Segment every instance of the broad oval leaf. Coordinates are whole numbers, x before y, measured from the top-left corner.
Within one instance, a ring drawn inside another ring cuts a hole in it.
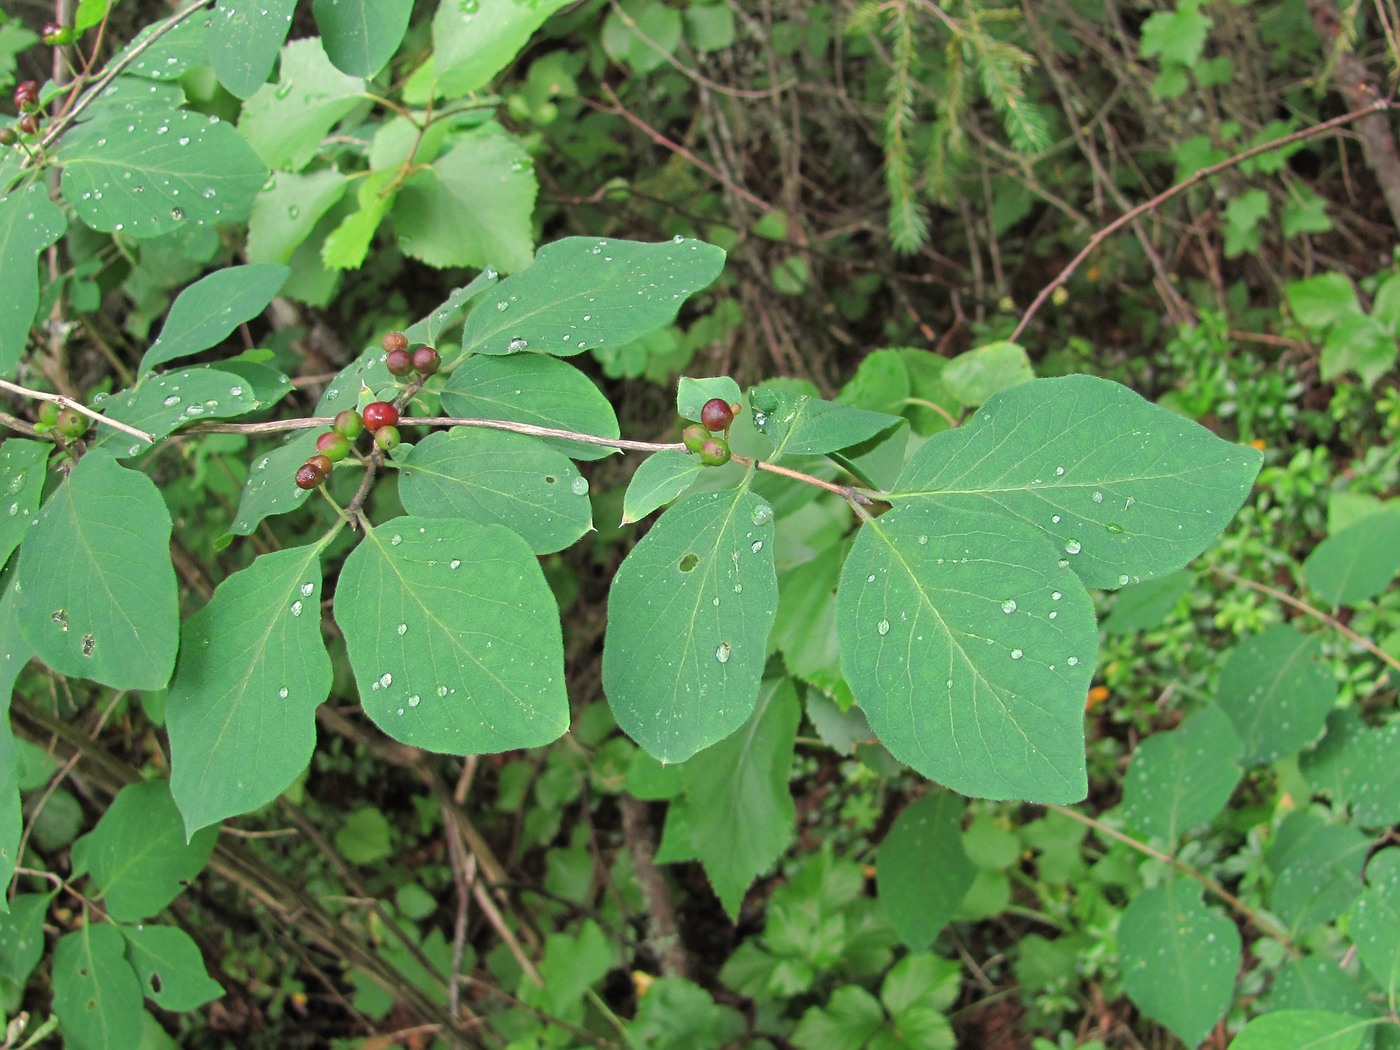
[[[617,438],[620,430],[612,406],[593,381],[572,365],[545,355],[519,354],[506,357],[473,356],[454,371],[442,392],[443,411],[453,416],[498,419],[589,434],[600,437]],[[577,460],[596,460],[614,453],[614,448],[552,438],[540,438],[547,446]]]
[[[900,812],[877,852],[877,886],[880,903],[904,943],[916,951],[927,949],[957,911],[978,873],[962,843],[961,821],[968,804],[950,792],[935,789]]]
[[[1361,1050],[1362,1045],[1369,1045],[1368,1037],[1375,1023],[1333,1012],[1313,1010],[1279,1010],[1252,1019],[1229,1044],[1229,1050]]]
[[[972,508],[1015,517],[1047,535],[1088,586],[1111,588],[1175,571],[1197,555],[1223,529],[1248,494],[1262,459],[1259,451],[1234,444],[1106,379],[1076,375],[1023,383],[992,397],[964,427],[934,435],[911,457],[890,499],[897,503],[918,503],[944,514],[958,508]]]
[[[671,322],[687,297],[710,284],[724,267],[724,250],[700,241],[682,239],[653,244],[608,239],[572,237],[539,248],[533,265],[502,282],[479,302],[467,319],[463,334],[464,350],[497,355],[528,350],[569,357],[599,345],[619,346]]]
[[[657,508],[676,499],[690,486],[705,467],[698,456],[672,449],[666,449],[650,455],[639,467],[632,477],[625,494],[621,524],[625,525],[641,519]]]
[[[1314,749],[1303,754],[1300,761],[1301,770],[1314,790],[1331,794],[1336,802],[1353,806],[1356,823],[1369,827],[1380,827],[1400,821],[1400,722],[1392,722],[1376,728],[1366,727],[1354,709],[1336,709],[1328,715],[1325,736]]]
[[[472,0],[468,2],[440,4],[432,23],[435,71],[438,90],[448,98],[456,98],[483,87],[515,58],[537,28],[556,10],[566,5],[570,0],[545,0],[524,6],[515,0]]]
[[[1315,548],[1303,564],[1304,578],[1309,588],[1325,601],[1335,605],[1352,605],[1376,596],[1387,587],[1400,569],[1400,507],[1390,507],[1375,514],[1371,514],[1330,536]]]
[[[13,585],[6,585],[0,595],[0,637],[6,640],[0,647],[0,887],[9,887],[17,864],[24,825],[19,786],[18,752],[13,735],[9,714],[14,682],[29,659],[28,647],[20,644],[21,636],[17,615],[17,602]],[[28,974],[27,970],[13,977],[7,964],[14,961],[22,947],[28,958],[28,948],[6,943],[7,924],[0,920],[0,977],[7,977],[22,986]],[[9,910],[9,901],[0,892],[0,915]],[[35,962],[42,948],[43,938],[40,930],[35,948]]]
[[[265,83],[272,70],[291,25],[296,0],[220,0],[214,15],[206,24],[205,38],[208,58],[221,84],[239,99],[247,99]]]
[[[165,503],[148,477],[119,466],[110,455],[95,451],[85,455],[51,497],[22,545],[18,571],[21,593],[20,620],[36,655],[58,672],[121,689],[160,689],[167,684],[174,664],[178,634],[177,584],[169,553],[171,522]]]
[[[1228,718],[1213,704],[1194,714],[1174,730],[1154,734],[1137,747],[1124,780],[1123,817],[1130,827],[1148,836],[1159,836],[1172,842],[1186,830],[1210,820],[1224,808],[1242,775],[1239,763],[1244,749]]]
[[[42,497],[49,457],[55,448],[48,442],[26,440],[15,437],[0,443],[0,569],[4,566],[11,554],[18,546],[33,522]]]
[[[1282,623],[1243,641],[1231,652],[1221,672],[1218,690],[1218,705],[1233,724],[1244,746],[1242,760],[1247,765],[1274,761],[1292,755],[1317,740],[1337,697],[1337,686],[1331,670],[1316,662],[1322,646],[1317,636],[1309,637]]]
[[[1386,999],[1393,1002],[1400,991],[1400,849],[1381,849],[1366,868],[1367,886],[1350,911],[1350,929],[1360,960],[1378,983]]]
[[[290,275],[289,267],[274,262],[221,268],[187,287],[177,296],[167,315],[160,334],[142,358],[139,370],[143,374],[168,361],[204,351],[222,342],[241,324],[257,316],[267,307]]]
[[[471,300],[493,287],[498,282],[498,272],[489,268],[482,271],[466,285],[455,289],[434,311],[405,330],[410,342],[421,342],[431,345],[437,344],[444,334],[461,321]]]
[[[115,926],[87,921],[79,930],[60,937],[54,948],[53,967],[53,1009],[60,1021],[67,1044],[78,1050],[127,1050],[140,1044],[142,1031],[142,993],[136,974],[125,958],[125,941]]]
[[[99,120],[79,125],[62,138],[59,149],[62,194],[86,225],[104,232],[122,232],[134,238],[153,238],[179,229],[186,224],[199,225],[245,219],[269,171],[233,126],[210,116],[179,110],[134,113],[127,118],[125,128]]]
[[[907,504],[864,524],[842,569],[836,601],[843,673],[879,740],[900,761],[962,794],[1063,803],[1081,800],[1087,791],[1083,735],[1083,706],[1096,661],[1097,635],[1092,604],[1083,586],[1042,536],[1008,516]]]
[[[112,398],[94,399],[93,407],[101,410],[105,416],[132,425],[159,439],[188,423],[205,419],[232,418],[263,407],[249,383],[236,374],[209,368],[197,367],[150,377],[139,385],[122,391]],[[134,456],[152,447],[150,442],[110,427],[99,427],[89,447],[107,446],[118,459]]]
[[[431,434],[415,445],[402,462],[399,484],[401,502],[407,512],[433,518],[464,519],[481,524],[502,524],[524,538],[536,554],[552,553],[572,544],[591,527],[592,515],[587,483],[567,457],[544,446],[538,439],[509,432],[470,427],[457,427]]]
[[[49,200],[47,184],[41,179],[0,198],[0,265],[7,279],[6,294],[0,297],[0,376],[11,376],[24,353],[39,301],[39,282],[36,264],[39,253],[54,243],[66,230],[66,220],[61,210]]]
[[[318,37],[289,42],[282,49],[278,82],[261,86],[246,102],[239,117],[239,128],[252,148],[268,167],[281,171],[298,171],[307,166],[320,150],[321,140],[361,99],[365,86],[364,79],[340,73],[331,63]]]
[[[432,751],[463,755],[538,746],[551,742],[569,727],[569,711],[564,682],[562,638],[556,603],[534,554],[520,537],[503,526],[403,516],[370,530],[344,563],[337,586],[334,617],[342,629],[365,713],[393,739]]]
[[[747,721],[756,704],[777,604],[772,508],[763,499],[743,488],[688,496],[666,511],[620,565],[608,599],[608,624],[603,656],[603,688],[620,727],[651,755],[664,762],[680,762],[732,733]]]
[[[321,633],[319,545],[267,553],[221,583],[207,605],[185,623],[180,657],[165,705],[172,764],[171,791],[190,832],[229,817],[249,812],[275,799],[308,764],[315,745],[315,710],[331,692],[332,670]]]
[[[1166,1026],[1190,1047],[1198,1046],[1230,1005],[1240,961],[1241,940],[1234,923],[1204,905],[1199,885],[1181,876],[1161,885],[1143,890],[1133,897],[1121,918],[1118,935],[1125,991],[1143,1013]]]
[[[225,994],[223,988],[209,976],[198,947],[188,934],[176,927],[145,923],[121,927],[121,932],[127,943],[127,955],[138,975],[144,994],[165,1010],[176,1011],[193,1010]]]
[[[413,0],[313,0],[312,10],[327,54],[333,64],[343,72],[353,76],[372,78],[382,70],[402,42],[413,7]]]
[[[749,398],[755,427],[771,439],[775,447],[775,457],[783,455],[807,455],[827,453],[857,445],[903,422],[902,418],[828,401],[783,389],[759,386],[750,391]]]

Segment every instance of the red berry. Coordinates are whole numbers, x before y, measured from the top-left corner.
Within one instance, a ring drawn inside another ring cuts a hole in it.
[[[432,375],[439,370],[441,363],[440,354],[434,348],[425,346],[419,348],[413,352],[412,361],[414,369],[423,376]]]
[[[362,415],[365,427],[371,432],[377,431],[384,426],[393,426],[397,424],[399,419],[399,413],[396,407],[389,402],[377,401],[369,404],[364,408]]]
[[[24,110],[37,106],[39,94],[37,81],[22,81],[16,88],[14,94],[14,101],[17,109]]]
[[[359,413],[353,410],[343,410],[334,417],[333,429],[352,441],[364,430],[364,422]]]
[[[295,476],[295,482],[298,487],[304,490],[309,490],[317,487],[325,481],[326,474],[314,463],[309,461],[299,468]]]
[[[314,466],[324,474],[322,475],[328,475],[332,470],[334,465],[331,459],[323,454],[314,454],[306,460],[307,465]]]
[[[21,131],[28,135],[37,135],[39,128],[39,120],[36,114],[30,113],[26,113],[19,118],[18,125]]]
[[[701,423],[711,432],[718,432],[727,431],[734,419],[734,414],[728,402],[719,398],[712,398],[703,405],[700,416]]]
[[[90,425],[87,417],[71,408],[64,408],[58,413],[55,423],[55,428],[66,438],[75,440],[87,433]]]
[[[385,425],[374,432],[374,442],[377,447],[385,451],[391,451],[401,443],[401,437],[398,428],[392,425]]]
[[[396,351],[408,351],[409,341],[405,333],[398,331],[390,331],[384,335],[381,342],[382,347],[391,354]]]
[[[339,462],[347,457],[351,447],[349,439],[342,434],[334,431],[328,431],[319,436],[316,443],[317,451],[333,462]]]
[[[387,353],[385,363],[388,370],[393,376],[400,377],[408,375],[414,369],[414,357],[406,349],[396,348]]]
[[[702,463],[708,466],[717,466],[722,465],[730,460],[731,454],[729,447],[726,442],[720,439],[706,439],[702,445],[699,454]]]
[[[694,424],[684,428],[682,432],[682,440],[686,448],[692,453],[699,453],[703,444],[709,439],[709,433],[702,425]]]

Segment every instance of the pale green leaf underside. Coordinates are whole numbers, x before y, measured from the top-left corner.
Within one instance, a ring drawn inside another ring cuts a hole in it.
[[[267,307],[289,276],[289,268],[279,263],[257,263],[220,269],[184,289],[173,303],[158,337],[143,356],[139,370],[143,374],[171,360],[201,352],[222,342],[241,324],[257,316]]]
[[[619,567],[610,593],[602,672],[604,691],[620,726],[655,759],[677,763],[729,735],[748,719],[756,703],[777,603],[772,510],[764,500],[743,488],[688,496],[664,513]]]
[[[623,345],[672,321],[686,298],[711,283],[722,269],[725,256],[720,248],[694,240],[676,240],[652,244],[611,239],[572,237],[541,247],[532,266],[502,282],[480,301],[467,319],[463,335],[464,350],[499,355],[526,349],[569,357],[594,347]]]
[[[41,179],[0,199],[0,265],[7,278],[6,294],[0,297],[0,377],[12,374],[24,353],[39,301],[39,283],[36,263],[38,254],[59,238],[67,227],[63,212],[50,201],[46,184]]]
[[[536,554],[552,553],[572,544],[592,526],[592,512],[587,483],[567,457],[543,445],[538,439],[514,433],[469,427],[455,427],[431,434],[418,443],[404,460],[399,477],[400,497],[406,512],[432,518],[463,519],[481,524],[502,524],[522,536]]]
[[[1111,588],[1175,571],[1200,552],[1225,527],[1248,494],[1262,459],[1258,450],[1226,442],[1200,426],[1149,402],[1116,382],[1078,375],[1023,383],[991,398],[966,426],[935,435],[911,457],[891,498],[897,503],[918,503],[943,514],[963,506],[1008,515],[1043,531],[1088,586]]]
[[[307,765],[315,745],[315,710],[331,691],[332,670],[321,633],[319,547],[309,545],[265,554],[221,583],[208,604],[185,623],[181,653],[167,699],[166,714],[172,757],[172,791],[188,830],[193,831],[228,817],[250,812],[275,799]]]
[[[1218,706],[1210,705],[1191,716],[1176,729],[1155,734],[1141,743],[1134,754],[1125,778],[1122,815],[1128,826],[1146,836],[1158,836],[1172,842],[1186,830],[1210,820],[1223,809],[1242,774],[1239,764],[1244,749],[1230,722]]]
[[[536,29],[556,10],[566,5],[570,0],[543,0],[539,3],[526,5],[513,0],[474,0],[470,3],[443,4],[438,7],[432,25],[435,68],[438,90],[451,99],[482,88],[516,56]]]
[[[176,581],[169,554],[171,523],[168,511],[154,484],[145,476],[123,468],[105,453],[92,452],[82,458],[65,483],[52,495],[25,540],[20,555],[21,624],[37,656],[62,674],[94,680],[114,688],[155,689],[166,686],[174,663],[178,632]]]
[[[899,506],[863,526],[843,567],[836,601],[843,673],[878,738],[894,756],[926,776],[966,795],[1063,803],[1081,800],[1086,792],[1082,711],[1098,652],[1093,605],[1077,576],[1061,564],[1045,538],[1011,518],[966,509],[935,510],[919,503]]]
[[[621,523],[625,525],[639,520],[661,506],[674,500],[689,487],[704,468],[698,456],[677,450],[667,449],[650,455],[639,467],[631,479],[625,494]]]
[[[125,957],[125,941],[115,925],[87,922],[78,930],[60,937],[54,948],[53,967],[53,1008],[60,1021],[67,1044],[77,1050],[128,1050],[139,1045],[142,1027],[142,995],[137,976]]]
[[[216,12],[206,25],[205,40],[209,60],[221,84],[240,99],[247,99],[267,80],[291,25],[296,0],[220,0]]]
[[[313,0],[313,11],[323,44],[332,63],[343,72],[355,76],[372,78],[382,70],[402,42],[413,6],[413,0]]]
[[[547,744],[568,729],[569,711],[564,683],[562,638],[556,603],[533,552],[518,535],[503,526],[403,516],[370,530],[345,562],[337,586],[335,609],[366,714],[392,738],[433,751],[455,754],[488,753]]]
[[[755,427],[772,441],[775,447],[775,456],[820,454],[832,452],[859,444],[900,423],[902,418],[823,400],[780,388],[758,387],[750,391],[749,400]]]
[[[2,568],[29,528],[39,506],[46,477],[48,460],[54,446],[44,441],[30,441],[13,436],[0,444],[0,568]]]

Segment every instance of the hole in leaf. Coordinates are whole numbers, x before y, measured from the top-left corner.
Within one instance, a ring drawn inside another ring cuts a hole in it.
[[[679,569],[683,572],[689,572],[693,570],[698,563],[699,559],[697,555],[693,553],[688,553],[682,557],[679,563]]]
[[[556,477],[550,475],[546,475],[544,479],[546,483],[551,484],[556,483]]]
[[[161,978],[158,973],[152,973],[149,982],[152,991],[156,993],[160,993],[163,987]]]

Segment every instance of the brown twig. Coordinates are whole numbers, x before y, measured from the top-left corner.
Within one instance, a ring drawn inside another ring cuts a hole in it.
[[[0,378],[0,388],[34,400],[39,400],[54,403],[63,408],[70,408],[95,421],[109,426],[150,443],[154,443],[155,439],[151,434],[117,420],[109,418],[85,406],[72,398],[59,394],[52,394],[27,388]]]

